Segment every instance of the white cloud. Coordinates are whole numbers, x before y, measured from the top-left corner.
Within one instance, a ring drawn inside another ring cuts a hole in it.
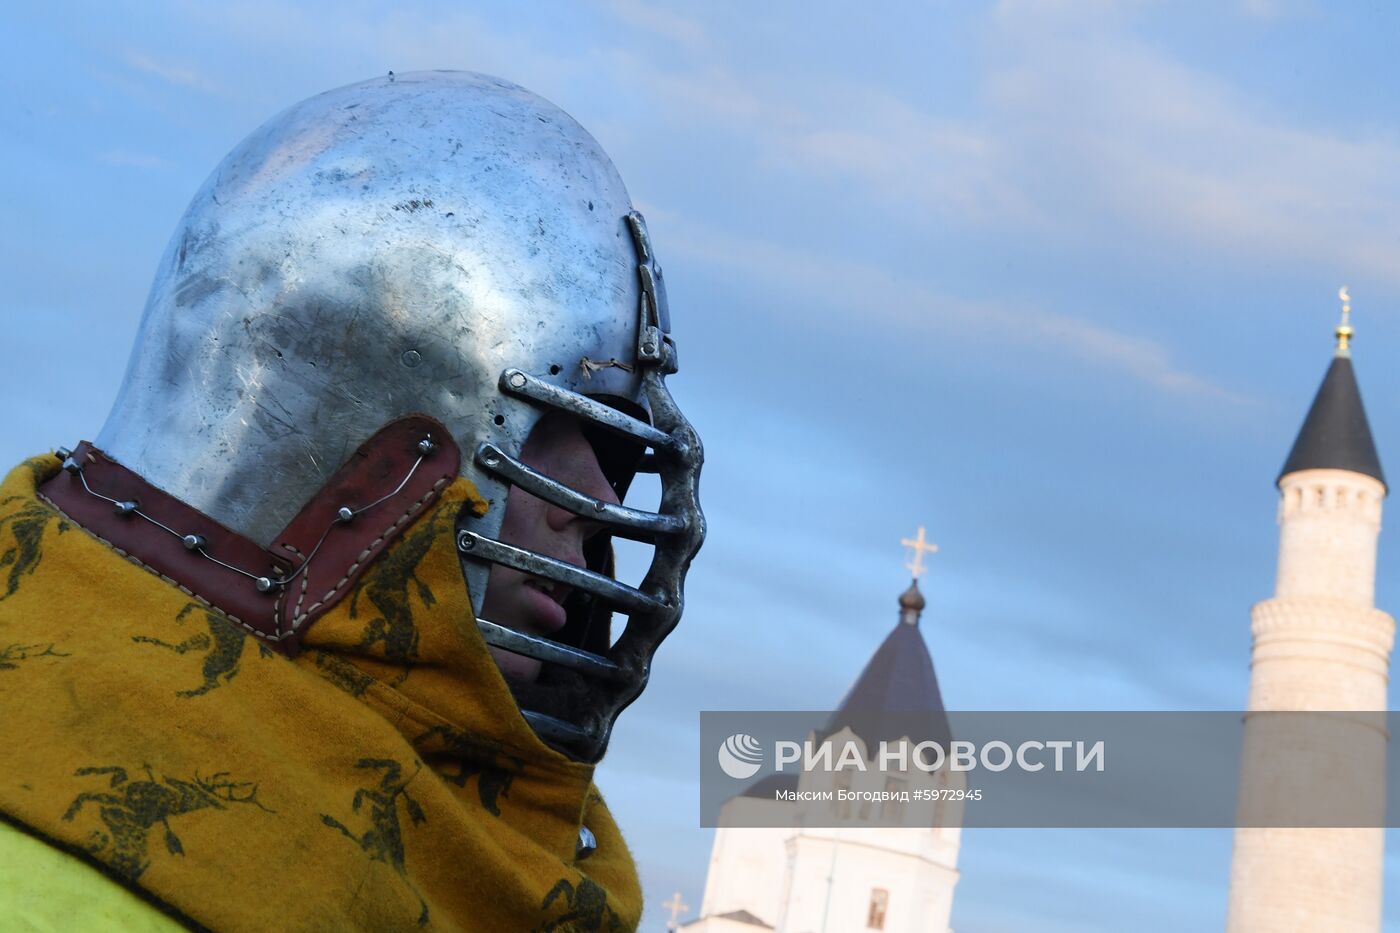
[[[869,91],[849,93],[849,103],[836,114],[836,121],[805,120],[805,127],[784,133],[776,140],[775,160],[811,173],[859,183],[888,208],[924,221],[978,225],[997,223],[1041,227],[1047,222],[1037,207],[1011,181],[1006,166],[1009,156],[1003,140],[981,127],[928,115],[888,94]]]
[[[1034,307],[994,301],[972,302],[941,293],[916,282],[898,280],[891,270],[863,263],[810,254],[766,241],[741,238],[663,216],[668,246],[712,267],[781,283],[791,294],[851,309],[890,327],[903,340],[915,339],[920,331],[932,330],[972,344],[985,343],[1018,347],[1024,352],[1052,352],[1062,359],[1085,362],[1170,393],[1238,405],[1253,405],[1254,401],[1178,366],[1165,346],[1146,338],[1115,331],[1084,320]],[[806,306],[794,300],[792,307]]]
[[[157,78],[169,84],[208,93],[220,93],[220,89],[204,75],[194,69],[161,62],[139,52],[129,50],[125,56],[126,65],[140,72]]]
[[[1349,134],[1288,119],[1283,106],[1253,97],[1139,39],[1131,30],[1136,0],[1087,4],[1042,0],[1007,0],[989,17],[988,50],[976,108],[947,116],[948,102],[931,93],[916,100],[854,84],[837,72],[814,76],[793,94],[714,60],[625,57],[622,71],[656,99],[658,112],[674,112],[754,141],[763,167],[857,187],[900,224],[970,225],[1062,240],[1069,234],[1087,247],[1170,248],[1208,258],[1224,255],[1265,265],[1302,263],[1334,270],[1337,275],[1400,283],[1396,244],[1400,241],[1400,137],[1373,129]]]
[[[612,0],[610,6],[616,16],[628,25],[691,49],[697,49],[709,44],[709,38],[705,29],[697,20],[669,12],[643,0]]]
[[[1298,14],[1307,5],[1305,0],[1240,0],[1239,7],[1242,13],[1249,18],[1266,21],[1271,21]]]
[[[1393,167],[1400,163],[1400,142],[1393,134],[1361,133],[1351,139],[1328,129],[1290,124],[1267,103],[1250,99],[1227,84],[1173,60],[1126,34],[1069,36],[1037,28],[1021,33],[1018,23],[1006,41],[1020,52],[1017,63],[991,77],[992,100],[1007,130],[1002,138],[1015,156],[1005,168],[1014,175],[1010,183],[1038,205],[1071,199],[1077,210],[1062,215],[1071,227],[1110,223],[1146,240],[1166,240],[1189,249],[1218,250],[1255,261],[1319,263],[1341,271],[1353,270],[1391,282],[1400,281],[1394,244],[1400,236],[1400,187]]]

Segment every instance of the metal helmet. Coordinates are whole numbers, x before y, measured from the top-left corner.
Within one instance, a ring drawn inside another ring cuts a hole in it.
[[[705,534],[696,494],[702,447],[663,383],[677,367],[662,277],[645,228],[610,160],[591,136],[561,109],[510,82],[462,71],[391,75],[321,94],[281,112],[233,149],[194,196],[167,248],[155,278],[123,385],[96,444],[147,481],[264,546],[362,443],[393,418],[421,411],[446,425],[463,454],[462,472],[496,508],[458,519],[457,543],[474,609],[480,611],[491,564],[498,563],[568,584],[578,598],[557,641],[477,619],[487,643],[546,662],[541,684],[515,690],[525,716],[544,741],[583,761],[601,756],[617,714],[643,690],[655,648],[680,619],[684,575]],[[596,500],[527,467],[518,457],[533,426],[548,411],[570,412],[592,429],[649,450],[636,467],[660,474],[662,503],[655,514]],[[604,524],[610,534],[655,544],[653,563],[636,588],[612,579],[610,547],[594,547],[586,569],[498,542],[509,485]],[[608,623],[614,609],[630,617],[623,633],[612,640]]]

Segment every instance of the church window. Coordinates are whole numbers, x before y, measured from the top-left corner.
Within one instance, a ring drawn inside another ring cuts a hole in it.
[[[867,929],[883,930],[885,928],[886,914],[888,906],[889,893],[886,889],[874,888],[871,893],[867,918]]]

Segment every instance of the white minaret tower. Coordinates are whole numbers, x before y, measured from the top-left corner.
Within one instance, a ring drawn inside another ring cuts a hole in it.
[[[1386,711],[1389,661],[1394,633],[1394,619],[1374,607],[1376,548],[1386,487],[1350,359],[1349,298],[1342,288],[1343,312],[1333,359],[1280,476],[1280,548],[1275,596],[1254,606],[1249,711]],[[1330,933],[1375,933],[1381,926],[1383,835],[1382,828],[1239,828],[1235,835],[1227,924],[1227,933],[1290,933],[1301,930],[1326,930]],[[1285,748],[1277,720],[1247,715],[1240,787],[1240,814],[1289,812],[1289,795],[1297,796],[1300,757],[1312,748]],[[1383,827],[1385,732],[1378,716],[1358,716],[1342,725],[1348,761],[1330,770],[1321,792],[1356,801]]]

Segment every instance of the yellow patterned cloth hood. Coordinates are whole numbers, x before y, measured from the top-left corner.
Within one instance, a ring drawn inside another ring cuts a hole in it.
[[[573,762],[542,744],[530,729],[476,630],[453,539],[453,523],[461,506],[485,507],[469,483],[459,479],[365,572],[354,593],[313,624],[295,661],[275,654],[213,610],[91,536],[35,494],[59,464],[51,456],[22,463],[0,486],[0,740],[6,750],[0,776],[0,818],[90,863],[188,925],[219,930],[346,930],[618,931],[636,929],[642,899],[632,858],[592,781],[593,766]],[[575,858],[581,825],[597,836],[598,849],[583,860]]]

